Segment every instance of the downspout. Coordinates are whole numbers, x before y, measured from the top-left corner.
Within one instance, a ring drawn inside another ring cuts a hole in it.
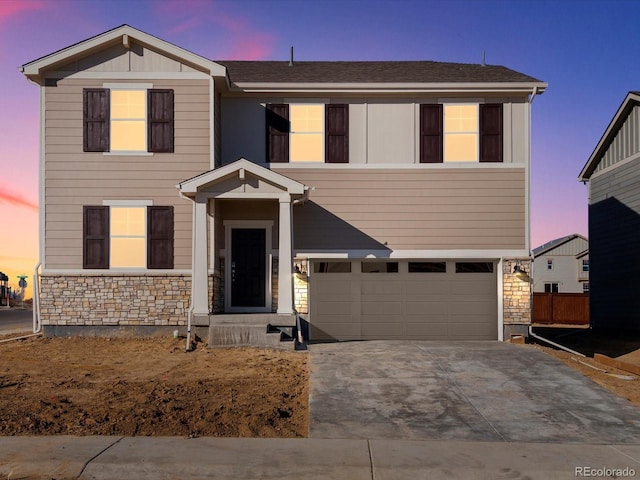
[[[192,206],[192,254],[191,289],[191,293],[190,306],[187,312],[187,321],[186,344],[185,348],[187,352],[191,350],[191,324],[194,307],[193,301],[195,292],[194,280],[195,258],[195,242],[194,227],[196,219],[195,210],[195,203]],[[186,196],[181,192],[179,192],[180,197],[185,199],[192,200]]]
[[[41,262],[38,262],[34,270],[33,303],[32,310],[33,308],[33,333],[36,334],[40,333],[42,325],[41,324],[40,311],[39,288],[39,275],[38,271],[41,265]]]

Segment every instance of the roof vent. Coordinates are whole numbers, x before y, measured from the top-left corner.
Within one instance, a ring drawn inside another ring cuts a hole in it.
[[[294,66],[294,48],[292,45],[290,48],[290,54],[289,67]]]

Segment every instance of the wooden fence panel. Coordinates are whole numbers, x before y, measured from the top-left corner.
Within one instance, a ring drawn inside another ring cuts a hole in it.
[[[533,323],[544,324],[585,325],[589,325],[589,294],[575,293],[534,293],[533,298]]]

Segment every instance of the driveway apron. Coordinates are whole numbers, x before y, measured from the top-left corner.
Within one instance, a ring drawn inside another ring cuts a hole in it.
[[[532,442],[623,443],[640,443],[640,410],[627,401],[614,395],[558,361],[532,348],[496,342],[425,342],[370,341],[311,345],[310,434],[312,438],[356,438],[425,440],[436,439]]]

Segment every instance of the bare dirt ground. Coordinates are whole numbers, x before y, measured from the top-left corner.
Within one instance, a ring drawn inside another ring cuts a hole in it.
[[[308,390],[309,374],[308,353],[247,348],[227,349],[208,349],[199,344],[194,352],[185,352],[185,339],[162,338],[146,339],[46,338],[34,337],[0,344],[0,435],[120,435],[274,437],[306,437],[308,433]]]

